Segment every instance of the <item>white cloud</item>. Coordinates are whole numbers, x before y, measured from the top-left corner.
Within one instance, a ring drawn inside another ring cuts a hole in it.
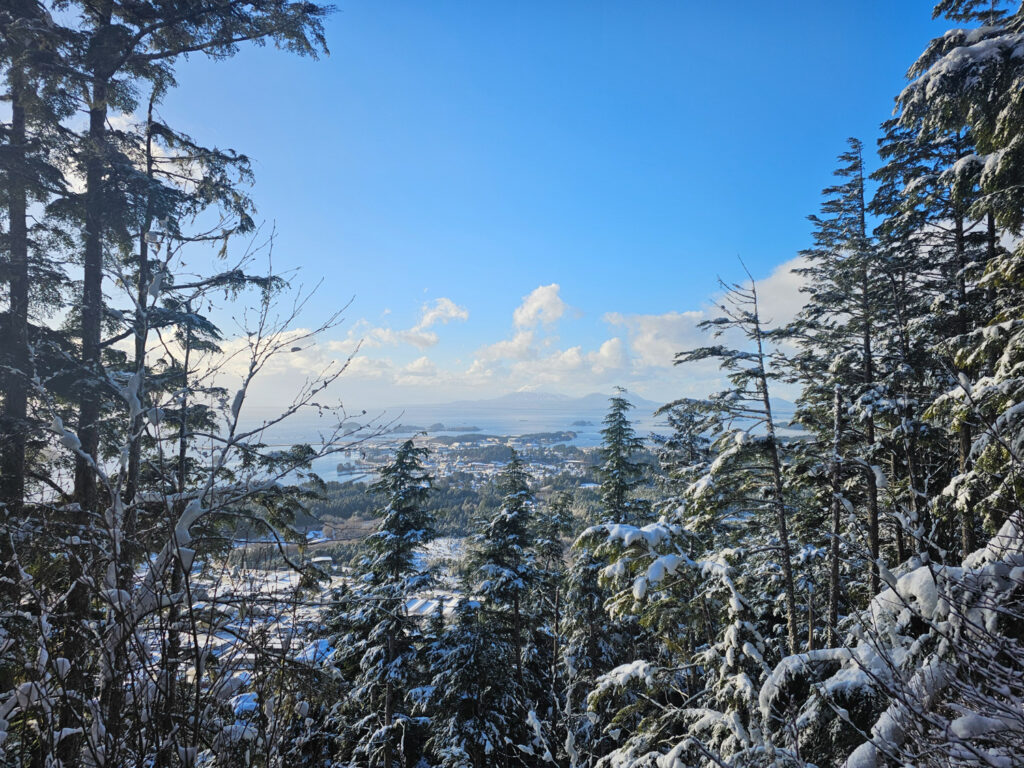
[[[436,345],[439,340],[438,334],[431,331],[422,331],[417,329],[395,330],[390,328],[377,327],[368,329],[363,337],[364,344],[369,347],[410,345],[422,350]]]
[[[446,324],[452,320],[466,321],[469,317],[468,310],[455,304],[450,298],[442,297],[435,300],[432,305],[423,304],[421,318],[414,330],[425,330],[438,323]]]
[[[625,347],[620,337],[614,337],[605,341],[598,350],[589,354],[588,359],[592,366],[595,373],[601,373],[622,368],[626,362]]]
[[[764,323],[774,328],[791,322],[806,300],[800,289],[806,279],[802,275],[793,273],[794,269],[807,266],[805,257],[799,256],[776,267],[769,277],[757,282],[760,315]]]
[[[624,315],[617,313],[607,313],[604,320],[612,325],[624,327],[628,334],[634,369],[657,368],[672,368],[676,353],[706,343],[707,338],[696,326],[708,316],[704,311],[670,312],[658,315]]]
[[[420,319],[413,327],[406,329],[396,329],[385,326],[375,326],[364,320],[357,322],[348,335],[348,342],[362,341],[363,345],[368,348],[410,346],[423,350],[437,345],[439,341],[438,333],[429,329],[438,324],[446,324],[454,320],[464,321],[469,318],[469,311],[445,296],[421,306]],[[390,310],[386,310],[384,316],[390,314]]]
[[[500,341],[480,348],[477,353],[478,358],[485,361],[490,361],[503,359],[522,360],[535,359],[540,354],[535,343],[535,333],[531,330],[524,330],[516,333],[513,338]]]
[[[704,307],[656,314],[607,313],[603,318],[612,331],[591,344],[560,340],[553,325],[571,309],[562,301],[558,283],[532,290],[512,313],[513,326],[509,337],[481,345],[472,357],[463,357],[465,350],[445,349],[427,354],[423,351],[443,343],[437,334],[443,324],[468,320],[469,310],[444,297],[423,304],[413,327],[393,328],[361,321],[344,337],[285,356],[271,374],[273,394],[283,391],[283,385],[320,368],[330,358],[343,360],[361,339],[364,346],[338,384],[339,392],[365,406],[484,397],[522,389],[541,389],[581,395],[619,384],[660,402],[682,396],[703,396],[724,386],[724,375],[714,360],[674,367],[675,354],[713,342],[710,336],[698,328],[701,322],[717,315],[715,305],[722,297],[713,297]],[[790,320],[801,305],[801,278],[790,271],[802,263],[800,258],[781,265],[757,285],[763,317],[775,326]],[[742,345],[744,340],[727,334],[722,343]],[[393,359],[385,354],[386,348],[395,348]]]
[[[399,386],[420,386],[441,384],[446,378],[446,374],[440,372],[436,364],[429,357],[421,356],[407,365],[398,372],[394,378],[394,383]]]
[[[371,358],[364,355],[357,355],[350,362],[344,376],[347,378],[373,379],[378,380],[391,375],[393,372],[393,366],[389,360]]]
[[[627,361],[625,346],[621,338],[616,337],[606,340],[596,350],[586,351],[581,344],[562,349],[549,344],[535,343],[530,332],[519,332],[514,339],[487,346],[463,375],[463,380],[470,380],[476,385],[496,385],[506,389],[527,390],[550,386],[564,392],[586,393],[609,383],[618,383],[628,375],[625,369]]]
[[[524,297],[522,303],[514,310],[513,320],[517,328],[527,328],[534,327],[540,323],[550,325],[562,317],[568,307],[559,296],[560,286],[554,283],[546,286],[540,286]]]
[[[540,326],[550,326],[565,314],[568,307],[559,295],[560,287],[557,283],[539,287],[526,296],[513,313],[513,322],[517,329],[513,337],[479,347],[474,361],[463,375],[476,383],[497,385],[503,388],[534,389],[542,385],[555,387],[568,391],[589,392],[610,376],[622,377],[627,363],[626,347],[620,337],[608,338],[596,350],[586,351],[582,345],[560,348],[557,336],[545,332]]]
[[[403,369],[405,373],[415,376],[434,376],[438,373],[438,369],[435,363],[425,356],[422,356],[410,363]]]
[[[655,315],[608,313],[604,318],[607,323],[626,328],[634,371],[639,372],[649,369],[672,368],[677,353],[709,344],[712,337],[698,327],[700,323],[718,315],[716,306],[708,309],[669,312]],[[804,301],[800,289],[804,279],[791,271],[806,263],[802,257],[797,257],[775,268],[769,277],[757,282],[760,317],[767,326],[777,327],[791,321]],[[716,305],[721,303],[722,297],[718,296],[712,298]],[[742,345],[743,340],[736,338],[735,343]]]

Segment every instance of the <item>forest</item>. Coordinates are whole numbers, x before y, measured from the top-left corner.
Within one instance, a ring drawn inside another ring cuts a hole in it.
[[[338,325],[342,311],[310,324],[304,313],[311,293],[271,269],[274,235],[256,224],[252,159],[163,122],[160,108],[185,57],[230,58],[247,45],[274,46],[281,57],[326,55],[326,4],[272,0],[5,0],[0,5],[0,406],[0,764],[27,768],[97,766],[330,766],[334,768],[647,768],[1024,766],[1024,96],[1024,5],[996,0],[939,0],[933,12],[950,26],[920,53],[877,136],[848,139],[811,223],[813,237],[801,257],[802,305],[794,321],[776,326],[762,311],[758,282],[740,261],[724,281],[704,347],[677,350],[678,372],[708,361],[721,367],[724,390],[663,405],[664,435],[652,444],[631,426],[629,392],[612,393],[594,473],[597,496],[543,491],[514,451],[495,482],[474,494],[431,477],[415,436],[401,443],[369,490],[375,527],[340,580],[304,556],[296,521],[318,507],[348,518],[356,502],[312,473],[312,462],[353,449],[344,409],[323,404],[325,389],[344,385],[346,358],[311,377],[271,416],[252,419],[249,392],[270,367]],[[282,593],[247,592],[229,555],[240,530],[277,545],[289,570]],[[278,425],[309,411],[326,423],[309,442],[283,448],[268,437]],[[457,568],[435,569],[421,555],[440,534],[465,533]],[[792,424],[773,410],[781,391],[799,393]],[[217,325],[225,306],[245,324],[240,337]]]

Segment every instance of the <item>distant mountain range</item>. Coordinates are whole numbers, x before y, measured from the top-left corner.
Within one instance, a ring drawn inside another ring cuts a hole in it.
[[[423,409],[452,410],[463,409],[478,410],[482,409],[491,410],[555,411],[563,413],[590,412],[597,410],[606,412],[611,394],[593,393],[580,397],[573,397],[552,392],[511,392],[498,397],[478,400],[464,400],[429,406],[408,406],[409,409]],[[642,398],[631,393],[626,393],[626,399],[633,404],[635,411],[652,413],[663,404]]]
[[[578,397],[554,393],[526,391],[509,393],[498,397],[475,400],[462,400],[439,404],[407,406],[387,409],[393,412],[401,411],[414,412],[430,411],[468,414],[482,411],[512,413],[519,411],[539,413],[591,416],[595,413],[603,414],[607,412],[611,395],[597,392]],[[625,397],[634,407],[632,413],[639,418],[649,417],[664,404],[627,392]],[[795,411],[795,406],[792,402],[778,398],[770,398],[773,410],[779,418],[791,419]]]
[[[348,431],[352,432],[368,424],[384,428],[394,435],[402,435],[425,431],[433,435],[446,433],[454,435],[472,433],[495,435],[515,435],[570,430],[578,435],[577,445],[597,444],[609,404],[610,394],[594,393],[579,397],[543,392],[514,392],[499,397],[387,408],[347,421]],[[663,404],[627,392],[626,397],[633,405],[628,417],[640,434],[664,431],[664,419],[653,415]],[[322,428],[322,424],[299,419],[274,432],[275,438],[283,442],[307,440],[310,428]],[[791,402],[773,398],[772,403],[779,426],[785,429],[794,415],[794,406]]]

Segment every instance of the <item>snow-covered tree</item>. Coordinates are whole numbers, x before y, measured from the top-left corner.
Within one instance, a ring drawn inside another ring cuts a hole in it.
[[[967,214],[988,224],[985,275],[981,278],[988,314],[981,324],[943,342],[960,377],[932,407],[932,413],[972,440],[958,471],[944,493],[962,515],[980,516],[991,534],[1018,505],[1019,485],[1014,459],[1024,426],[1017,414],[1024,399],[1020,370],[1024,340],[1019,319],[1024,308],[1020,244],[1013,252],[1000,247],[996,230],[1018,233],[1024,220],[1024,132],[1021,128],[1021,105],[1014,95],[1024,80],[1024,64],[1019,57],[1021,9],[1005,2],[981,3],[951,0],[936,5],[936,12],[958,22],[970,22],[979,26],[955,29],[932,41],[910,71],[911,82],[899,97],[900,122],[923,132],[970,132],[975,151],[959,159],[955,166],[975,176],[980,193],[971,198]]]
[[[768,529],[774,534],[764,539],[762,551],[770,554],[764,565],[763,576],[777,583],[783,598],[788,648],[794,653],[798,646],[798,609],[793,562],[793,547],[790,535],[790,503],[784,479],[783,444],[778,434],[769,381],[777,374],[769,345],[771,335],[760,316],[756,284],[752,277],[746,285],[727,285],[720,317],[702,323],[702,328],[713,330],[716,337],[725,335],[734,346],[716,345],[677,353],[676,364],[683,364],[703,360],[716,360],[727,373],[731,386],[711,397],[705,406],[709,416],[705,426],[712,433],[714,459],[686,493],[691,507],[712,510],[718,519],[733,521],[753,534]]]
[[[435,764],[447,768],[486,768],[490,766],[508,767],[521,764],[524,756],[516,746],[516,740],[525,734],[527,712],[523,706],[523,690],[518,684],[511,655],[512,649],[506,637],[496,634],[481,612],[481,602],[464,597],[458,604],[450,621],[430,652],[430,667],[433,673],[430,684],[428,705],[432,715],[429,746]]]
[[[598,476],[600,480],[601,520],[608,522],[638,523],[646,520],[649,514],[649,503],[644,499],[637,497],[636,490],[644,481],[645,465],[635,459],[644,448],[643,439],[637,435],[628,418],[628,412],[633,406],[626,398],[624,389],[618,388],[616,394],[610,398],[608,412],[603,421],[601,451],[602,462],[598,470]]]
[[[344,724],[346,740],[340,747],[348,765],[387,768],[415,764],[418,757],[414,751],[421,740],[422,725],[415,710],[414,689],[420,688],[420,630],[416,617],[410,616],[406,607],[411,596],[426,587],[428,576],[417,562],[417,555],[435,535],[432,514],[425,508],[431,480],[422,463],[428,451],[407,440],[397,449],[393,461],[380,469],[380,476],[368,492],[384,499],[378,530],[365,540],[366,555],[356,569],[354,590],[343,598],[342,613],[335,622],[344,629],[331,640],[336,649],[338,667],[355,672],[345,701],[339,704]]]
[[[454,621],[434,646],[431,708],[440,720],[430,744],[444,766],[533,765],[551,753],[550,737],[537,716],[538,707],[546,714],[552,709],[550,648],[537,645],[548,634],[541,631],[543,607],[540,598],[545,575],[538,564],[535,536],[537,532],[536,502],[530,487],[530,476],[520,456],[514,450],[496,481],[502,500],[493,512],[481,516],[466,562],[467,581],[465,588],[474,598],[461,601]]]
[[[565,689],[563,632],[565,623],[566,559],[567,537],[573,529],[572,498],[567,492],[557,492],[537,508],[533,523],[534,548],[537,570],[537,588],[533,602],[537,620],[533,635],[530,662],[534,669],[535,690],[531,691],[538,717],[555,735],[564,733],[563,722]],[[555,751],[562,748],[563,744],[557,744]]]
[[[842,386],[841,401],[849,406],[853,416],[847,427],[847,439],[857,447],[848,458],[851,466],[861,467],[871,591],[878,592],[879,582],[876,565],[881,549],[881,505],[878,473],[871,469],[880,463],[876,432],[877,403],[889,395],[878,386],[882,377],[880,341],[882,318],[886,316],[888,294],[875,244],[870,237],[867,224],[866,176],[861,141],[851,138],[835,172],[842,182],[823,190],[822,216],[812,216],[814,246],[802,253],[808,265],[797,270],[806,279],[803,288],[808,297],[792,329],[805,353],[798,361],[804,381],[810,382],[803,392],[804,421],[826,436],[833,423],[831,410],[835,384]]]

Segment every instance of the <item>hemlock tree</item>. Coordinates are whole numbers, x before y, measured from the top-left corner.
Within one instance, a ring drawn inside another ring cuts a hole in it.
[[[999,250],[991,226],[991,213],[970,213],[979,195],[978,180],[981,168],[968,129],[944,132],[904,126],[894,119],[887,122],[879,153],[885,162],[872,176],[880,182],[871,204],[871,212],[884,217],[876,231],[879,253],[890,290],[890,349],[886,389],[895,395],[878,414],[893,456],[889,496],[921,517],[918,511],[934,487],[945,487],[955,473],[963,474],[969,468],[971,437],[976,426],[968,418],[958,421],[955,457],[950,455],[948,434],[927,421],[925,411],[938,396],[956,386],[960,373],[945,339],[964,335],[982,325],[988,316],[989,290],[981,283],[986,267]],[[933,542],[940,551],[968,553],[976,547],[977,521],[969,493],[955,506],[935,504]],[[897,527],[898,559],[903,560],[902,529]]]
[[[173,66],[185,54],[203,53],[216,58],[232,55],[242,42],[269,40],[291,51],[313,56],[326,49],[321,22],[327,9],[314,3],[287,3],[282,0],[247,0],[220,5],[179,7],[150,2],[128,4],[108,0],[100,3],[78,3],[79,25],[74,31],[78,42],[67,71],[70,86],[85,93],[89,118],[87,131],[79,138],[79,170],[85,182],[81,196],[72,201],[83,228],[83,283],[80,313],[82,384],[78,437],[83,450],[76,460],[75,496],[86,509],[95,506],[96,482],[86,457],[98,458],[101,410],[105,398],[102,372],[103,274],[110,251],[130,241],[130,204],[126,196],[135,168],[119,147],[118,134],[110,132],[108,119],[114,110],[129,114],[137,108],[136,95],[142,82],[161,90],[173,81]]]
[[[635,524],[646,520],[649,514],[649,503],[635,496],[635,491],[644,481],[644,465],[634,460],[636,455],[643,450],[643,439],[637,436],[627,416],[628,412],[633,406],[625,397],[626,391],[620,387],[615,395],[610,398],[608,412],[603,422],[601,450],[600,454],[602,461],[597,473],[600,480],[601,515],[603,521]]]
[[[613,712],[608,710],[603,721],[599,715],[587,711],[587,695],[599,677],[625,660],[642,641],[642,635],[611,620],[604,607],[611,594],[601,577],[609,563],[597,552],[598,540],[586,531],[573,544],[567,577],[565,637],[564,646],[566,674],[565,715],[565,750],[572,766],[590,765],[610,751],[615,741],[604,731]],[[632,406],[624,396],[625,390],[617,387],[617,393],[610,398],[609,409],[603,423],[600,455],[602,462],[596,471],[600,482],[599,520],[608,525],[642,523],[649,517],[650,509],[646,500],[637,498],[635,491],[644,481],[644,466],[635,460],[636,454],[643,449],[643,440],[636,435],[627,415]]]
[[[411,596],[425,588],[429,578],[416,561],[418,552],[435,536],[433,515],[426,508],[431,479],[422,466],[428,451],[408,440],[399,447],[392,462],[380,470],[380,478],[368,492],[386,498],[378,530],[364,541],[367,554],[357,568],[354,589],[345,599],[353,605],[340,618],[339,623],[350,628],[344,635],[335,638],[339,665],[357,669],[351,688],[341,708],[348,725],[345,731],[350,742],[340,748],[349,765],[376,768],[416,765],[421,747],[423,722],[417,719],[412,691],[419,686],[418,674],[421,667],[418,618],[409,615],[406,605]]]
[[[526,612],[533,607],[532,596],[540,577],[533,548],[533,521],[535,501],[529,486],[529,475],[519,455],[514,451],[498,477],[498,486],[502,496],[502,503],[475,538],[471,566],[476,568],[480,578],[475,591],[482,599],[490,621],[500,633],[505,634],[514,650],[513,657],[517,684],[525,690],[524,663],[524,631],[534,618]]]
[[[533,521],[534,548],[537,568],[537,584],[536,597],[533,601],[537,615],[533,662],[538,668],[534,675],[539,687],[532,693],[536,701],[538,717],[550,725],[550,731],[561,734],[564,708],[563,638],[566,582],[567,577],[565,560],[566,538],[572,529],[573,519],[571,507],[572,498],[569,493],[560,491],[552,495],[545,504],[539,505]]]
[[[879,389],[879,328],[884,309],[883,298],[887,295],[875,249],[867,229],[867,205],[861,141],[851,137],[848,150],[839,156],[840,167],[834,173],[844,181],[823,191],[822,216],[809,216],[814,226],[814,246],[802,253],[809,265],[797,270],[807,280],[803,289],[808,297],[795,322],[800,341],[819,368],[815,377],[826,386],[808,389],[805,395],[817,398],[821,407],[820,431],[827,434],[832,422],[830,412],[834,382],[844,386],[843,401],[851,404],[854,418],[849,426],[851,438],[855,429],[860,441],[856,455],[849,458],[863,468],[871,592],[877,592],[880,584],[877,564],[880,553],[880,474],[874,470],[880,462],[875,425],[878,402],[887,395]],[[926,522],[919,521],[923,533]]]
[[[596,718],[591,718],[587,710],[587,697],[599,676],[619,664],[624,640],[616,624],[609,619],[604,606],[609,593],[600,583],[601,574],[608,562],[597,555],[597,542],[585,534],[576,539],[571,549],[566,581],[564,634],[562,642],[565,668],[564,747],[571,768],[594,765],[597,759],[610,750],[612,745],[607,735],[603,734]]]
[[[0,417],[0,501],[12,515],[19,515],[26,496],[26,475],[31,472],[30,434],[38,429],[30,409],[33,367],[46,376],[44,356],[46,329],[38,320],[59,306],[61,290],[67,279],[61,266],[49,258],[48,250],[56,245],[51,223],[29,213],[32,206],[42,206],[67,189],[61,167],[67,159],[68,141],[59,126],[75,109],[57,74],[65,64],[68,31],[52,23],[43,7],[29,0],[7,4],[0,12],[0,33],[5,41],[0,57],[5,88],[4,99],[10,103],[11,121],[0,124],[0,170],[3,180],[0,203],[7,230],[0,244],[0,292],[7,300],[7,309],[0,316],[0,330],[5,341],[0,359],[0,388],[4,392]],[[7,566],[11,559],[0,542],[0,558]]]
[[[640,528],[628,525],[595,526],[588,533],[612,563],[607,570],[621,573],[629,585],[617,593],[609,605],[614,618],[634,615],[656,640],[649,655],[623,663],[599,677],[587,700],[590,711],[608,718],[611,728],[622,731],[617,744],[597,765],[631,768],[657,764],[710,766],[726,760],[740,764],[761,747],[757,693],[767,671],[768,645],[759,634],[757,615],[732,582],[736,572],[727,561],[739,559],[736,551],[728,547],[720,551],[704,550],[701,538],[692,535],[684,523],[664,519]]]
[[[56,73],[60,70],[67,40],[63,29],[49,22],[46,10],[35,2],[10,2],[0,9],[0,68],[3,100],[10,104],[10,120],[0,121],[0,339],[0,495],[0,638],[17,638],[17,643],[31,643],[32,626],[21,606],[18,568],[14,542],[27,519],[37,517],[35,487],[51,474],[44,425],[50,419],[40,411],[40,400],[32,382],[35,376],[51,382],[55,372],[64,370],[74,348],[69,335],[50,327],[47,319],[60,311],[68,281],[63,266],[51,257],[67,235],[36,211],[67,187],[61,168],[67,160],[67,144],[59,123],[75,110]],[[0,692],[9,689],[19,673],[17,661],[0,653]]]
[[[984,217],[989,231],[984,283],[988,312],[979,327],[944,343],[952,357],[960,380],[933,404],[931,414],[964,434],[964,425],[975,424],[968,456],[945,493],[964,514],[979,514],[992,532],[1019,506],[1019,464],[1016,439],[1022,430],[1019,405],[1024,399],[1020,371],[1024,336],[1021,326],[1024,249],[1018,242],[1013,252],[998,247],[1001,235],[1018,235],[1024,222],[1024,139],[1021,102],[1016,96],[1024,80],[1024,63],[1017,54],[1023,10],[1015,3],[943,0],[934,11],[958,23],[970,22],[977,27],[955,29],[932,41],[909,71],[910,82],[898,99],[899,121],[908,128],[945,134],[969,130],[975,151],[958,163],[975,174],[979,193],[971,199],[967,214],[976,220]]]
[[[11,86],[12,122],[4,127],[5,202],[10,223],[10,280],[17,370],[46,376],[29,378],[64,459],[75,464],[74,487],[68,499],[60,482],[40,473],[47,495],[59,499],[55,517],[65,532],[59,567],[67,592],[50,651],[71,663],[65,686],[70,703],[61,707],[59,758],[69,764],[82,743],[85,724],[108,722],[102,745],[90,745],[114,761],[108,747],[119,742],[116,685],[124,671],[120,657],[112,661],[116,674],[103,676],[99,719],[86,712],[91,695],[89,675],[95,661],[92,624],[104,611],[103,633],[124,616],[96,592],[119,596],[131,592],[132,556],[135,479],[122,488],[123,473],[112,479],[101,466],[121,453],[121,414],[130,412],[134,435],[143,434],[136,390],[146,380],[138,344],[133,374],[121,375],[124,317],[107,303],[106,292],[136,282],[120,268],[133,261],[136,236],[144,243],[153,215],[166,215],[165,206],[149,203],[169,196],[192,213],[245,195],[215,190],[215,154],[199,152],[180,163],[198,173],[154,175],[133,129],[113,129],[111,119],[137,110],[139,93],[165,93],[173,84],[173,63],[185,54],[231,55],[242,41],[270,41],[308,55],[324,49],[322,18],[327,9],[313,3],[293,4],[275,0],[207,5],[197,4],[123,3],[110,0],[98,3],[16,3],[4,9],[4,78]],[[47,270],[36,275],[59,275],[59,259],[82,261],[82,282],[77,302],[61,308],[78,349],[63,356],[63,370],[52,374],[25,355],[27,255],[33,250],[46,251]],[[143,246],[137,288],[158,304],[167,269],[147,279],[148,260]],[[25,410],[25,375],[7,382],[14,397],[3,404],[13,425]],[[24,443],[19,438],[5,444],[4,462],[24,465]],[[24,215],[27,204],[38,204],[33,217],[42,223],[29,234]],[[25,488],[4,487],[5,500],[20,504]],[[132,477],[138,478],[139,452],[129,448]],[[56,168],[77,176],[81,184],[65,184]],[[145,307],[135,314],[136,327],[159,325],[141,320]],[[89,115],[84,129],[71,117],[84,111]],[[183,509],[167,509],[168,516],[180,520]],[[123,656],[122,640],[111,652]],[[12,475],[11,483],[26,475],[23,470]],[[4,547],[5,565],[13,561]]]
[[[769,567],[778,569],[785,606],[784,610],[789,652],[796,653],[798,647],[796,583],[793,571],[793,549],[790,537],[789,508],[783,473],[782,445],[777,433],[769,382],[774,375],[770,351],[767,347],[771,335],[760,318],[756,283],[748,273],[749,282],[744,285],[722,285],[726,291],[720,317],[702,323],[700,328],[712,330],[716,338],[727,334],[730,342],[750,347],[717,345],[677,353],[676,364],[715,359],[727,373],[731,387],[711,397],[709,407],[714,418],[712,423],[714,459],[706,474],[692,485],[688,495],[691,505],[719,508],[732,517],[756,525],[761,520],[774,527],[774,536],[765,541],[763,552],[775,553]]]
[[[220,738],[205,706],[212,689],[197,689],[194,703],[176,695],[188,664],[179,654],[197,615],[185,608],[190,565],[224,543],[224,531],[242,517],[277,530],[309,495],[309,490],[272,481],[301,474],[315,450],[270,450],[237,424],[249,381],[269,358],[309,336],[287,333],[262,311],[248,338],[251,365],[233,402],[200,379],[213,373],[219,333],[201,313],[213,288],[235,296],[246,287],[260,287],[268,308],[281,280],[249,277],[239,267],[213,277],[186,275],[179,250],[187,243],[227,238],[252,226],[246,195],[236,185],[248,180],[245,158],[203,147],[153,118],[153,107],[173,84],[172,63],[182,54],[203,52],[222,58],[245,40],[267,40],[311,54],[322,48],[321,7],[314,4],[236,3],[211,7],[109,3],[64,5],[17,3],[0,11],[5,43],[0,59],[14,109],[3,129],[4,206],[11,237],[4,239],[3,293],[11,297],[12,357],[4,359],[4,381],[3,502],[26,513],[4,521],[0,554],[12,578],[3,582],[40,619],[35,642],[19,644],[20,669],[12,683],[37,686],[29,700],[16,696],[3,675],[0,705],[11,724],[6,745],[35,764],[48,761],[169,764]],[[61,267],[84,252],[82,282],[75,303],[59,290]],[[227,219],[212,233],[188,235],[179,224],[212,207]],[[34,430],[27,448],[47,461],[52,471],[26,473],[24,427]],[[151,107],[142,126],[111,120],[136,109],[147,92]],[[50,304],[68,319],[63,334],[45,327],[44,309]],[[301,409],[331,374],[312,381],[285,413]],[[162,651],[156,662],[132,643],[143,634]],[[158,230],[178,247],[150,248]],[[74,487],[67,488],[61,466],[77,466]],[[90,113],[87,129],[68,117],[83,109]],[[73,170],[85,184],[66,184],[59,171]],[[158,333],[166,354],[161,361],[152,339]],[[134,337],[133,359],[119,345]],[[29,493],[44,502],[25,507]],[[26,205],[36,225],[26,226]]]
[[[546,676],[547,669],[531,663],[534,654],[532,644],[539,619],[536,592],[541,580],[533,544],[535,501],[529,486],[530,477],[515,450],[496,480],[502,497],[499,507],[489,517],[481,519],[467,558],[468,590],[475,598],[460,602],[453,625],[445,633],[435,649],[432,707],[439,721],[432,738],[432,747],[444,766],[529,765],[536,753],[548,751],[545,737],[533,724],[540,725],[531,693],[541,690],[537,674]]]
[[[525,727],[522,694],[510,665],[510,645],[495,634],[481,613],[481,602],[464,597],[458,604],[440,639],[430,650],[430,667],[433,672],[427,702],[431,716],[429,749],[435,763],[443,768],[504,768],[521,763],[511,734],[522,734]]]

